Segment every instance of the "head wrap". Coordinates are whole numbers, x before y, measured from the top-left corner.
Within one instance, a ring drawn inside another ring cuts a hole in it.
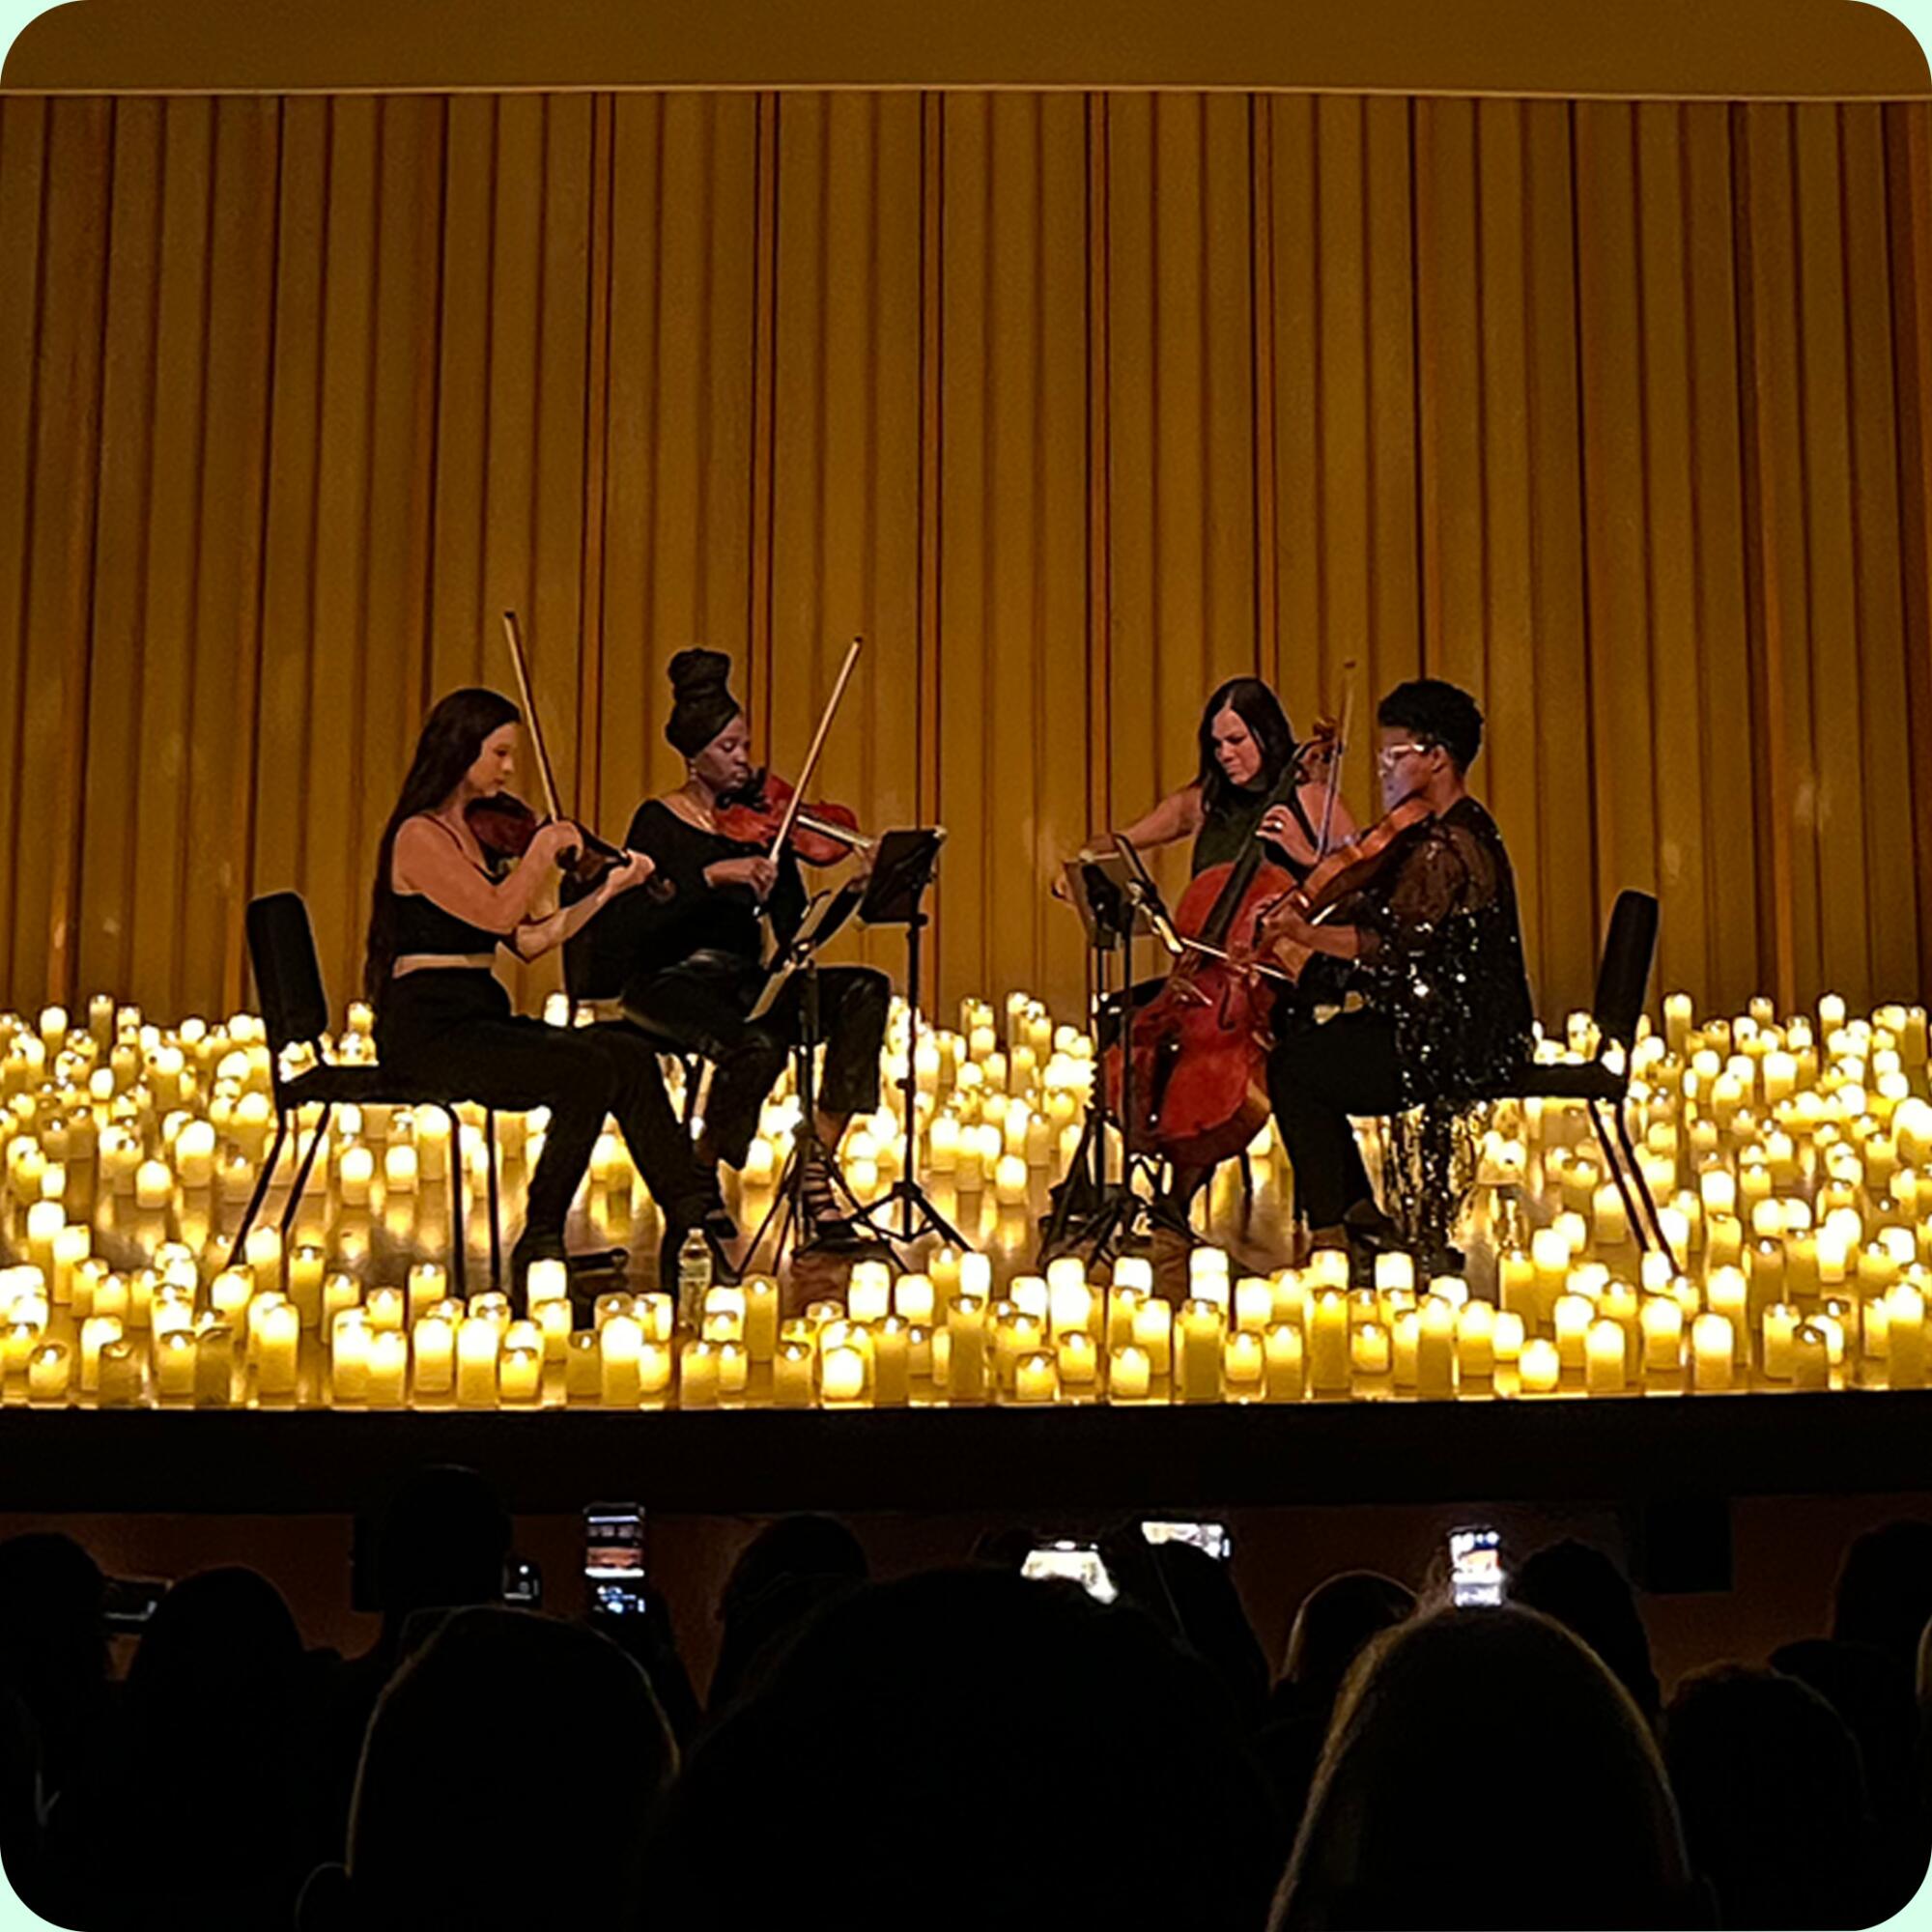
[[[702,752],[739,714],[741,707],[727,690],[731,662],[725,653],[695,646],[679,651],[670,662],[669,674],[673,692],[673,709],[665,728],[666,737],[679,753],[689,758]]]

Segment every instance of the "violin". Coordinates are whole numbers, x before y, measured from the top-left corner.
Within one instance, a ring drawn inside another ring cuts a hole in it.
[[[471,799],[465,810],[466,820],[495,874],[500,874],[510,862],[524,858],[537,830],[546,822],[529,806],[506,791]],[[556,860],[568,885],[585,892],[598,886],[614,867],[626,863],[627,854],[573,823],[581,843],[560,852]],[[644,886],[651,897],[668,899],[674,889],[668,880],[654,875]]]
[[[796,790],[786,780],[761,769],[740,789],[720,803],[715,821],[720,834],[737,842],[769,846],[780,838],[789,810],[792,825],[791,847],[800,859],[815,866],[831,865],[853,851],[868,851],[875,841],[860,832],[857,814],[846,806],[826,802],[795,806]]]
[[[1350,897],[1365,889],[1383,868],[1402,835],[1430,819],[1434,810],[1419,793],[1410,793],[1353,840],[1336,848],[1273,905],[1264,909],[1261,922],[1261,942],[1269,948],[1273,961],[1290,980],[1297,982],[1315,949],[1287,936],[1269,938],[1265,929],[1270,916],[1285,905],[1314,923]]]
[[[1262,917],[1295,889],[1289,871],[1264,860],[1263,842],[1255,838],[1236,860],[1207,868],[1193,879],[1175,911],[1173,924],[1183,943],[1182,954],[1159,993],[1131,1014],[1125,1039],[1107,1049],[1102,1073],[1110,1105],[1118,1115],[1123,1089],[1122,1052],[1132,1052],[1136,1120],[1123,1123],[1130,1147],[1158,1151],[1181,1166],[1210,1166],[1246,1147],[1270,1115],[1264,1075],[1275,992],[1269,962],[1249,958],[1260,941]],[[1288,803],[1316,771],[1325,771],[1339,749],[1331,726],[1295,749],[1263,810]]]

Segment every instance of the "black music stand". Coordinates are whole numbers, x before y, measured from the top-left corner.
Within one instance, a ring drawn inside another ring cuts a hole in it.
[[[1134,1119],[1133,1060],[1131,1045],[1133,978],[1132,940],[1151,932],[1173,947],[1171,923],[1138,853],[1122,839],[1117,853],[1066,866],[1068,896],[1080,914],[1089,937],[1090,974],[1096,1040],[1110,993],[1108,960],[1117,949],[1124,957],[1121,1005],[1122,1089],[1120,1118],[1113,1121],[1105,1104],[1104,1047],[1096,1063],[1080,1142],[1041,1231],[1040,1257],[1088,1248],[1096,1266],[1149,1235],[1151,1202],[1134,1187],[1135,1176],[1154,1165],[1134,1150],[1127,1123]],[[1118,1182],[1107,1179],[1106,1131],[1110,1122],[1122,1133],[1122,1178]]]
[[[902,1094],[906,1156],[901,1173],[888,1193],[857,1217],[895,1247],[907,1246],[932,1232],[961,1250],[969,1244],[942,1214],[915,1178],[917,1140],[917,1049],[921,979],[921,935],[928,921],[922,907],[947,833],[942,826],[890,831],[881,837],[865,897],[857,912],[862,923],[872,926],[902,925],[906,932],[909,1020]]]

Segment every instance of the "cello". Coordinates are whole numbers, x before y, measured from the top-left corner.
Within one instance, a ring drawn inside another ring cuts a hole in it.
[[[1106,1049],[1102,1071],[1109,1107],[1120,1116],[1123,1050],[1133,1053],[1134,1120],[1122,1123],[1130,1149],[1160,1153],[1181,1167],[1209,1167],[1244,1149],[1270,1116],[1264,1077],[1276,986],[1293,976],[1253,955],[1264,914],[1296,888],[1290,872],[1267,861],[1258,838],[1236,859],[1207,868],[1192,880],[1175,910],[1173,924],[1182,944],[1181,956],[1157,995],[1128,1014],[1124,1040]],[[1263,810],[1285,804],[1340,748],[1333,726],[1319,726],[1309,740],[1294,749]]]

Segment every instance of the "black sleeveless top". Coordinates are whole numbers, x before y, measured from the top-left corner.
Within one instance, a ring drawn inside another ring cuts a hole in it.
[[[1217,805],[1207,809],[1191,853],[1191,874],[1198,875],[1210,867],[1237,860],[1251,842],[1266,808],[1268,786],[1236,788]],[[1294,861],[1272,841],[1264,843],[1264,860],[1279,867],[1300,881],[1310,869]],[[1296,794],[1287,802],[1312,848],[1318,840]]]
[[[493,954],[508,936],[470,923],[444,909],[424,894],[395,892],[395,952],[397,957],[412,954],[454,955]]]

